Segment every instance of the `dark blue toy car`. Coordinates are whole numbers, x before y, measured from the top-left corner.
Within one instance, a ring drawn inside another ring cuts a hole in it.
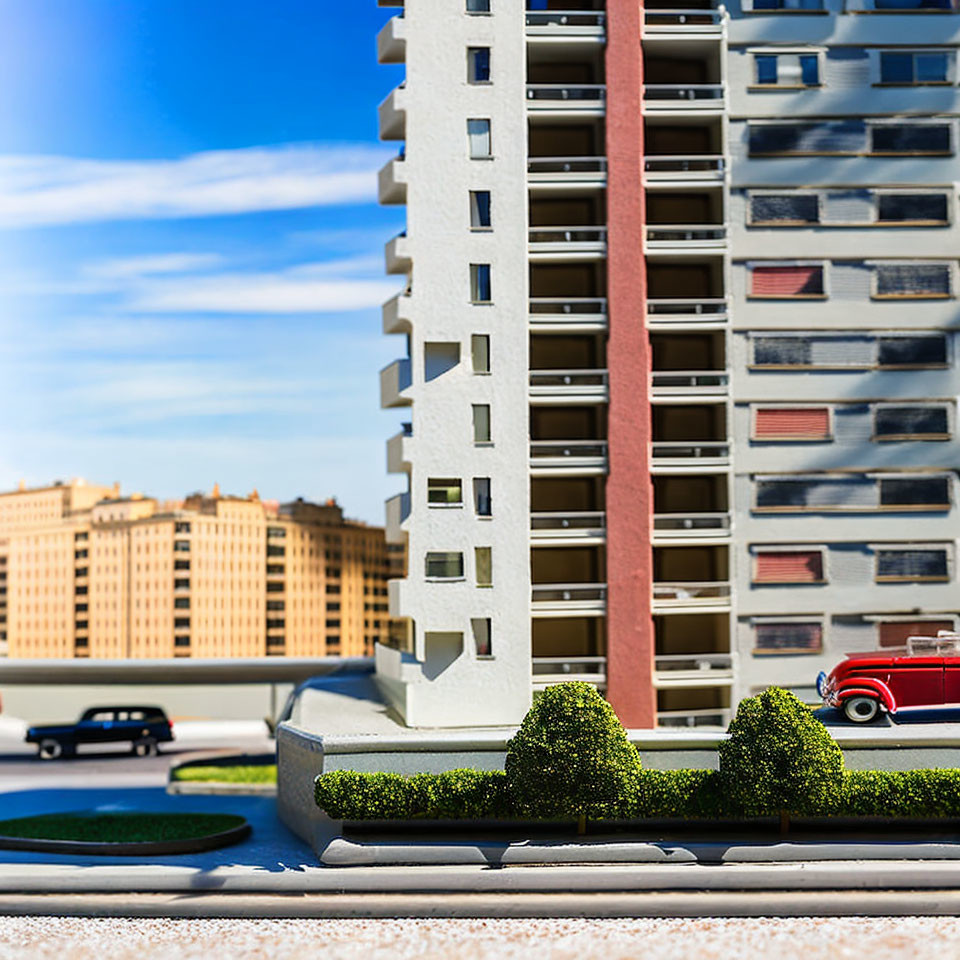
[[[25,740],[29,743],[36,743],[40,759],[52,759],[75,756],[79,745],[92,745],[122,742],[129,742],[134,756],[149,756],[158,753],[158,743],[173,741],[172,725],[162,708],[151,706],[110,706],[88,708],[76,724],[48,725],[29,727]]]

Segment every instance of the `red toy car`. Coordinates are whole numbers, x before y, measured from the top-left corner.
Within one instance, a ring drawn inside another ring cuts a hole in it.
[[[942,633],[936,637],[910,637],[903,652],[883,651],[850,654],[827,675],[822,671],[817,678],[817,690],[826,706],[841,709],[849,720],[860,723],[872,721],[881,711],[890,714],[894,719],[933,720],[946,719],[946,712],[960,711],[960,634]]]

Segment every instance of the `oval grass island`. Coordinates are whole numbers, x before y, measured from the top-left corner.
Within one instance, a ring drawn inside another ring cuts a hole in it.
[[[250,835],[251,829],[245,818],[233,814],[125,812],[98,813],[94,811],[79,811],[0,820],[0,848],[41,852],[117,856],[159,856],[207,851],[240,842]]]

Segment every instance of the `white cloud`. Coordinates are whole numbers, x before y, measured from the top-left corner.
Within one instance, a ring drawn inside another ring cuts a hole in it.
[[[198,153],[175,159],[117,161],[29,155],[0,155],[0,228],[18,228],[112,220],[159,219],[211,216],[374,201],[377,171],[388,155],[380,147],[308,144]]]
[[[220,265],[224,260],[220,254],[206,253],[175,253],[171,253],[111,259],[85,264],[82,272],[88,276],[112,280],[120,280],[148,275],[196,272]]]

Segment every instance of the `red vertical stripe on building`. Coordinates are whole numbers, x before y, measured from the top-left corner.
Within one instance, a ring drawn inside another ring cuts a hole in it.
[[[815,295],[823,293],[822,266],[765,267],[754,267],[751,272],[751,296],[780,296]]]
[[[649,397],[650,355],[646,321],[646,274],[644,257],[643,124],[641,112],[643,3],[636,0],[607,0],[606,103],[609,346],[608,353],[610,396],[608,415],[609,470],[606,492],[607,532],[607,560],[608,698],[626,727],[653,728],[656,715],[656,693],[653,686],[652,557],[651,545],[653,501],[649,459],[651,416]]]
[[[773,438],[820,439],[830,437],[830,420],[828,408],[768,408],[755,410],[755,437],[759,439]]]

